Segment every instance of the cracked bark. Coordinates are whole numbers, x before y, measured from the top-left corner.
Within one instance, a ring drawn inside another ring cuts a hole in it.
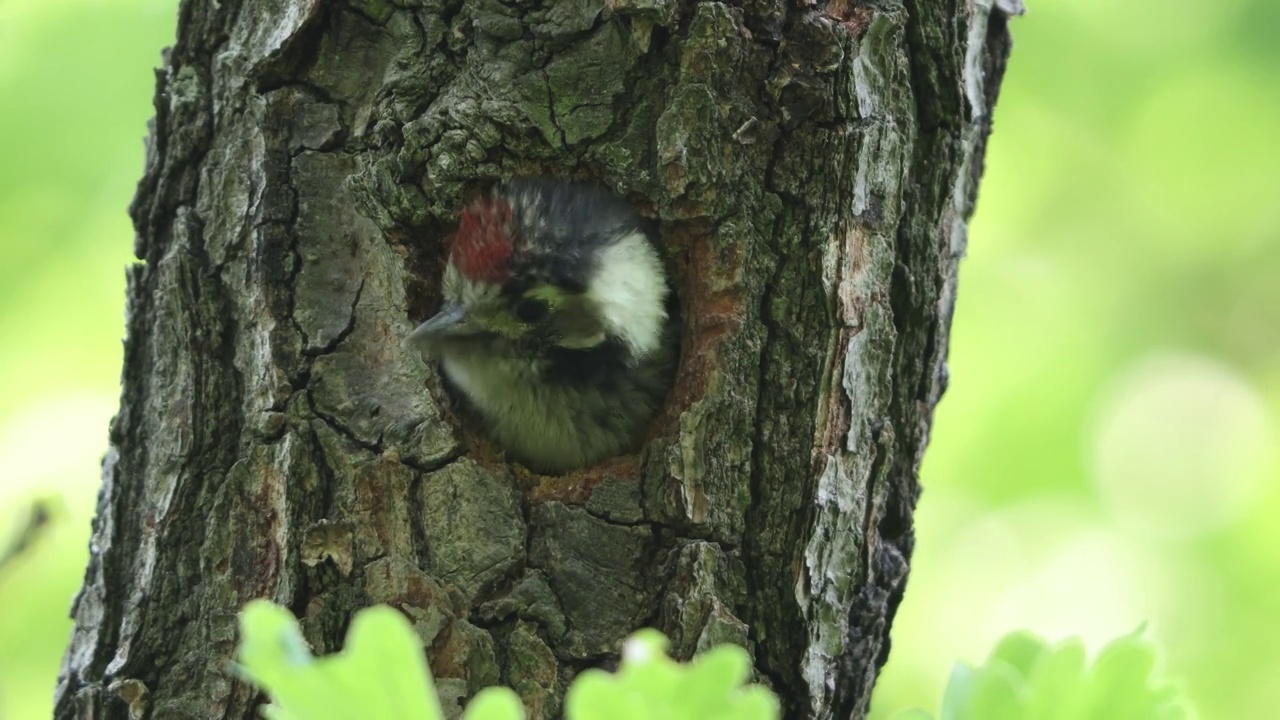
[[[225,0],[219,3],[183,1],[177,39],[159,76],[146,171],[133,205],[138,263],[129,269],[128,328],[121,408],[112,426],[88,568],[57,693],[57,717],[249,718],[261,698],[225,671],[236,642],[236,612],[251,598],[267,597],[296,611],[316,652],[336,650],[355,608],[388,602],[415,622],[448,704],[495,682],[517,689],[534,718],[557,716],[565,686],[581,668],[610,663],[624,635],[647,624],[666,631],[678,656],[724,641],[746,644],[791,717],[840,718],[864,714],[908,571],[919,461],[944,383],[948,327],[992,109],[1009,49],[1006,18],[1021,9],[1011,0],[840,0],[806,3],[552,0],[530,4],[480,0]],[[531,172],[599,178],[655,219],[685,310],[684,352],[678,384],[644,452],[565,479],[515,473],[453,422],[432,371],[399,340],[435,307],[443,243],[462,197],[486,179]]]

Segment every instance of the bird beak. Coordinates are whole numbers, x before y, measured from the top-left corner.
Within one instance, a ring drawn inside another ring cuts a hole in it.
[[[440,341],[446,338],[475,333],[475,329],[469,317],[466,306],[451,304],[445,306],[440,312],[417,327],[406,339],[409,345],[422,349],[426,349],[435,345]]]

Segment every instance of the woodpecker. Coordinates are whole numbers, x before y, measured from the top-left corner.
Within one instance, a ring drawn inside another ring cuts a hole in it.
[[[443,308],[411,333],[408,343],[439,364],[446,386],[510,458],[539,473],[559,474],[633,450],[651,422],[670,385],[678,350],[674,303],[662,261],[636,213],[619,197],[595,186],[551,178],[515,178],[471,203],[462,213],[442,280]]]

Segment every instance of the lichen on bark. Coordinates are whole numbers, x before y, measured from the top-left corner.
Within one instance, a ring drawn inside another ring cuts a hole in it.
[[[146,169],[133,206],[138,263],[129,269],[128,332],[120,411],[112,426],[89,563],[57,695],[58,717],[252,718],[260,697],[226,670],[236,644],[235,615],[248,600],[265,596],[294,610],[316,652],[337,650],[353,611],[376,602],[400,608],[419,633],[450,710],[488,683],[515,687],[534,718],[556,717],[566,685],[583,668],[613,663],[622,637],[645,624],[665,630],[682,657],[723,641],[746,645],[792,717],[851,717],[864,713],[907,573],[919,460],[945,379],[945,354],[956,275],[1008,42],[1005,22],[1017,3],[956,0],[698,3],[652,0],[505,2],[498,0],[232,0],[185,3],[159,82]],[[683,354],[676,388],[641,453],[558,479],[517,470],[454,419],[434,371],[400,340],[435,308],[445,242],[462,199],[490,180],[533,172],[592,179],[617,191],[653,220],[683,307]]]

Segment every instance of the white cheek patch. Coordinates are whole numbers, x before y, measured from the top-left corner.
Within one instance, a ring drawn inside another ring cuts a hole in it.
[[[600,251],[597,261],[597,272],[589,284],[587,295],[597,307],[606,330],[626,344],[635,358],[640,359],[658,350],[662,344],[664,324],[667,318],[665,303],[669,291],[661,261],[652,245],[642,233],[634,232],[624,236]]]

